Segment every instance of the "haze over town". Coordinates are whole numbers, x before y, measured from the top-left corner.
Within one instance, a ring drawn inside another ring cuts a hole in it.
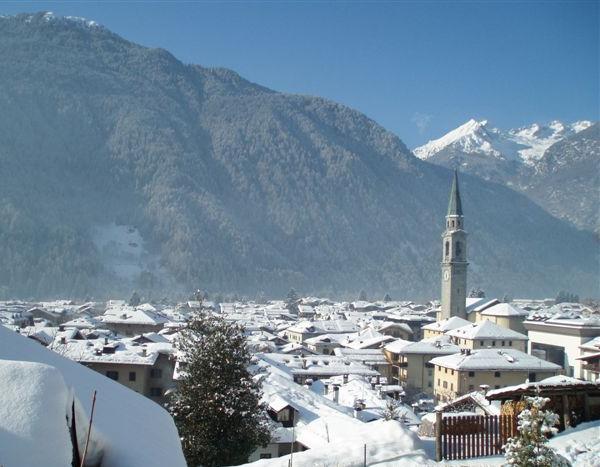
[[[418,3],[0,2],[0,423],[0,466],[226,466],[508,465],[573,466],[600,465],[600,169],[598,2]]]

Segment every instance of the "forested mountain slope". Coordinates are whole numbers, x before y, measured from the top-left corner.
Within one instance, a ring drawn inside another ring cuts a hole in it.
[[[41,14],[0,18],[0,208],[0,283],[3,295],[22,296],[125,294],[137,287],[156,296],[192,287],[254,296],[260,289],[268,295],[282,295],[292,286],[305,293],[340,295],[364,289],[374,296],[389,292],[400,298],[430,298],[439,295],[440,238],[451,179],[449,170],[416,159],[398,138],[358,112],[325,99],[277,93],[244,80],[232,71],[182,64],[166,51],[141,47],[89,22]],[[525,197],[499,185],[464,175],[460,180],[469,239],[470,283],[494,294],[546,295],[565,288],[583,296],[597,293],[597,245],[593,237],[555,219]]]

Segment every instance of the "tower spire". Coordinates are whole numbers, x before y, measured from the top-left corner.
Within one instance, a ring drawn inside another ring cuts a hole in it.
[[[467,319],[466,308],[467,266],[467,234],[463,227],[464,220],[458,182],[458,175],[455,169],[446,218],[446,229],[442,236],[442,261],[441,266],[442,272],[441,309],[437,320],[447,319],[453,316],[457,316]]]
[[[447,216],[463,216],[459,187],[458,182],[458,174],[457,169],[455,169],[448,207]]]

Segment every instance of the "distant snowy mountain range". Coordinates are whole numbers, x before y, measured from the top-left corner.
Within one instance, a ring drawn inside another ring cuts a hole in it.
[[[414,154],[419,158],[435,164],[460,170],[510,187],[525,194],[555,216],[568,220],[580,228],[600,232],[600,222],[597,206],[600,195],[600,133],[598,123],[582,120],[567,124],[560,121],[553,121],[547,124],[536,123],[523,127],[504,131],[490,125],[487,120],[479,121],[472,119],[441,137],[413,150]]]
[[[535,165],[549,147],[565,138],[573,135],[592,126],[592,121],[583,120],[568,124],[556,120],[545,125],[536,123],[523,127],[506,131],[491,126],[487,120],[478,121],[472,119],[438,139],[430,141],[424,145],[413,150],[414,154],[421,159],[426,160],[431,158],[444,151],[460,152],[466,154],[480,155],[508,161],[521,161],[528,165]]]

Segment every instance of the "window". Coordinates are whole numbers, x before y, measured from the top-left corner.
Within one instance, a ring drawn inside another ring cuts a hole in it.
[[[484,341],[482,339],[480,342],[481,347],[482,346],[484,345]]]
[[[150,396],[153,397],[161,397],[163,394],[163,389],[159,387],[152,387],[150,390]]]
[[[444,381],[443,384],[443,388],[446,389],[447,389],[447,381]]]
[[[456,252],[455,256],[458,257],[460,257],[462,253],[462,247],[461,242],[456,242],[455,248]]]
[[[450,384],[450,389],[453,390],[453,383]]]
[[[437,381],[437,385],[439,388],[440,384],[440,379],[438,379]]]
[[[290,420],[290,409],[288,409],[286,408],[277,413],[277,421],[282,422],[286,421],[286,422]]]
[[[106,375],[107,377],[116,381],[118,381],[119,377],[119,375],[118,371],[106,371]]]
[[[498,378],[501,377],[501,373],[498,371],[497,371],[494,373],[494,377]]]
[[[444,372],[447,373],[448,371],[447,370],[449,369],[445,368],[444,367]]]
[[[501,341],[501,346],[505,346],[505,341]]]
[[[531,372],[530,374],[529,372],[528,378],[530,382],[536,382],[536,374],[535,372]]]
[[[473,377],[475,376],[475,372],[473,371],[469,371],[468,374],[469,377]]]
[[[454,370],[451,370],[451,375],[454,375]]]
[[[469,385],[469,390],[470,392],[474,391],[474,385]]]
[[[495,385],[495,389],[499,389],[500,387],[500,385]]]
[[[162,370],[160,369],[151,369],[150,373],[150,377],[156,379],[161,378],[162,376]]]
[[[428,376],[433,376],[433,371],[432,369],[428,369]]]
[[[449,243],[450,242],[446,241],[445,246],[445,255],[446,257],[449,256]]]
[[[432,381],[428,381],[428,387],[431,388],[432,386]]]
[[[136,381],[136,372],[129,372],[129,381]]]
[[[260,459],[270,459],[272,458],[272,454],[270,453],[261,453],[260,455]]]
[[[509,346],[512,346],[512,341],[509,341]]]
[[[492,346],[496,347],[494,346],[496,346],[496,341],[492,341]]]

